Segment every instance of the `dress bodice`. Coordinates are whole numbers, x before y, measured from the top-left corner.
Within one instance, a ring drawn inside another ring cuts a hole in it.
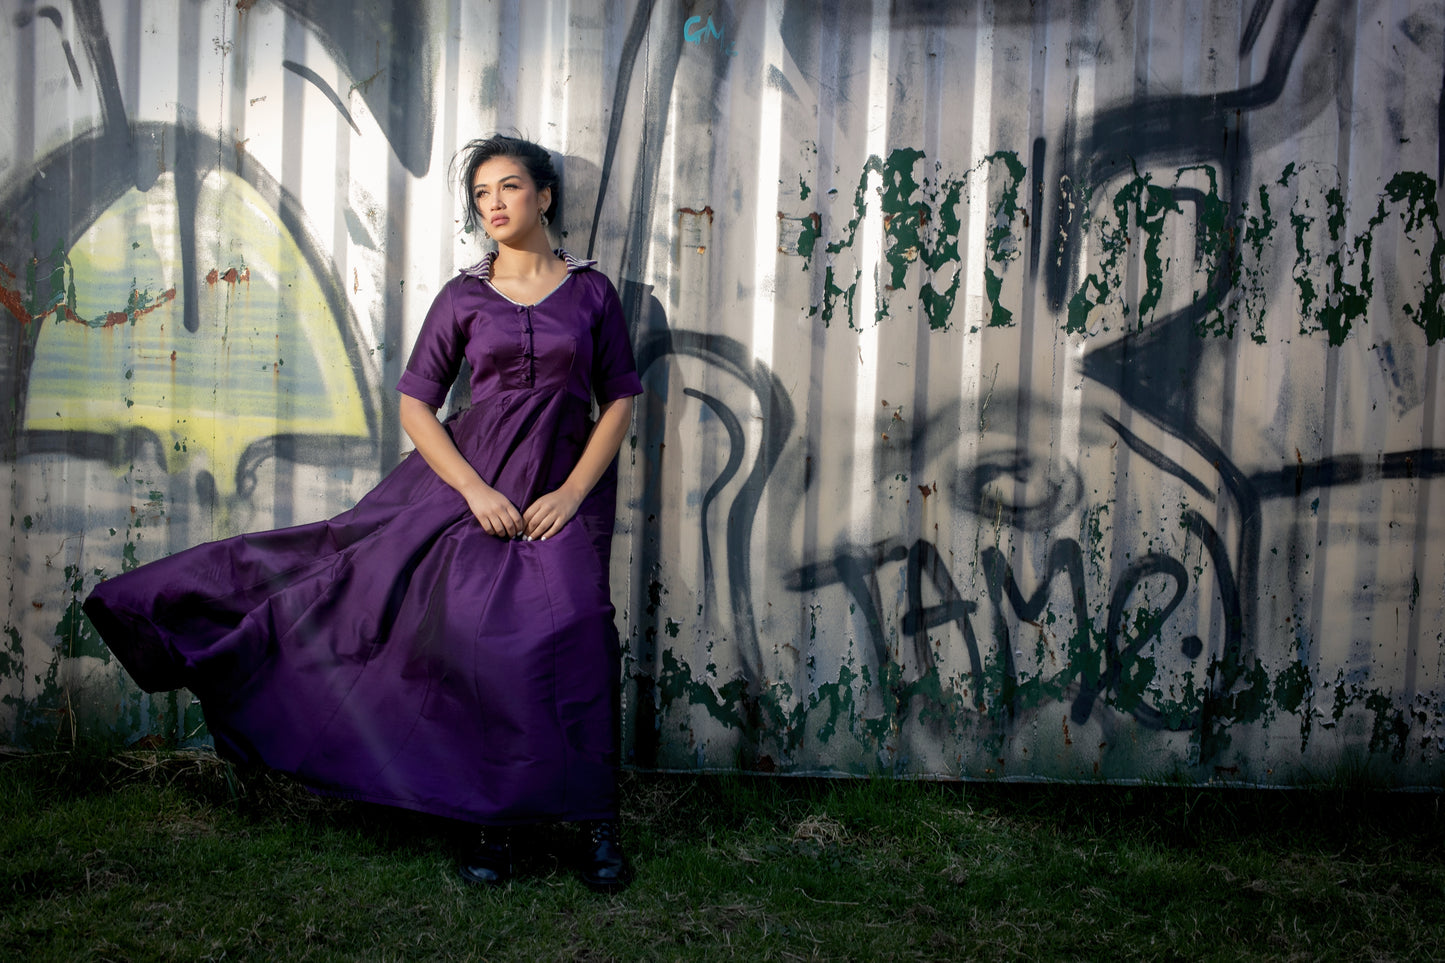
[[[606,277],[592,269],[593,262],[576,259],[559,252],[568,262],[568,274],[554,290],[533,305],[520,304],[506,297],[490,283],[491,257],[448,281],[430,308],[398,389],[435,407],[440,407],[465,355],[471,369],[471,397],[474,405],[500,393],[519,391],[564,392],[587,403],[595,396],[600,402],[641,392],[617,293]]]

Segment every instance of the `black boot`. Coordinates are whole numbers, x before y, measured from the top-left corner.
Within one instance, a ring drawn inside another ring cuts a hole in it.
[[[617,824],[611,820],[584,823],[583,828],[587,834],[587,848],[581,866],[581,881],[591,890],[602,893],[618,893],[631,883],[631,872],[621,847]]]
[[[463,858],[459,866],[459,875],[468,882],[482,885],[493,886],[504,884],[512,877],[513,868],[511,831],[504,827],[484,827],[479,830],[475,848]]]

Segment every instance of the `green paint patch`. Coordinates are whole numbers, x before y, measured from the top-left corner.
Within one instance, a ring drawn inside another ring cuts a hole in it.
[[[1348,232],[1349,207],[1337,173],[1321,167],[1289,165],[1277,183],[1281,188],[1296,187],[1296,196],[1290,212],[1296,259],[1292,270],[1298,301],[1301,334],[1325,333],[1331,345],[1341,345],[1357,324],[1366,322],[1375,296],[1374,252],[1381,227],[1391,222],[1398,224],[1400,241],[1424,262],[1419,284],[1411,284],[1407,272],[1393,288],[1400,303],[1392,305],[1423,330],[1428,344],[1434,345],[1445,333],[1445,241],[1440,222],[1435,179],[1419,171],[1395,173],[1379,196],[1372,214],[1357,233]],[[1397,238],[1380,239],[1384,250],[1396,250]]]
[[[82,611],[81,605],[84,589],[84,578],[78,566],[67,565],[64,573],[70,584],[70,598],[55,631],[60,653],[69,659],[85,656],[97,658],[108,663],[112,656]]]
[[[1219,170],[1208,164],[1180,166],[1171,173],[1137,170],[1117,183],[1076,187],[1072,200],[1082,212],[1077,227],[1092,258],[1064,302],[1063,330],[1084,337],[1142,328],[1167,316],[1188,318],[1200,338],[1248,337],[1253,343],[1267,343],[1270,300],[1282,297],[1271,275],[1288,264],[1289,278],[1281,280],[1285,297],[1294,300],[1273,309],[1298,323],[1299,334],[1320,334],[1337,346],[1367,317],[1378,297],[1374,261],[1379,251],[1408,248],[1419,263],[1396,267],[1401,282],[1387,286],[1391,312],[1399,311],[1422,329],[1430,345],[1445,337],[1445,248],[1434,178],[1420,171],[1402,171],[1390,177],[1362,228],[1351,233],[1348,200],[1337,175],[1318,165],[1290,163],[1273,179],[1258,180],[1237,200],[1222,195]],[[984,328],[1014,325],[1018,297],[1006,284],[1008,266],[1020,257],[1030,214],[1020,201],[1028,171],[1015,152],[997,151],[961,175],[944,172],[918,149],[900,148],[865,160],[852,195],[828,193],[840,216],[826,210],[799,219],[797,245],[805,271],[822,259],[824,278],[810,312],[827,326],[841,317],[850,327],[885,321],[903,307],[919,310],[933,331],[954,327],[956,300],[966,282],[982,293]],[[988,179],[981,277],[964,280],[965,212],[980,177]],[[862,263],[862,228],[870,215],[882,221],[877,264]],[[860,280],[875,271],[879,284],[872,304],[857,304]],[[1381,233],[1387,223],[1394,223],[1399,235]],[[801,176],[802,198],[812,195]]]
[[[0,649],[0,679],[17,679],[21,678],[24,666],[24,652],[22,640],[18,630],[15,626],[7,624],[3,631],[6,642],[6,646]]]
[[[669,649],[662,652],[662,670],[657,679],[657,689],[663,710],[674,703],[699,707],[705,710],[707,714],[727,728],[737,730],[746,728],[747,687],[743,680],[737,678],[715,689],[706,679],[694,680],[690,667],[676,658],[673,652]]]
[[[1275,264],[1291,257],[1279,249],[1281,219],[1275,212],[1286,208],[1293,248],[1289,274],[1296,302],[1281,306],[1285,318],[1298,318],[1299,334],[1324,334],[1331,345],[1341,345],[1356,325],[1366,320],[1377,297],[1375,253],[1409,247],[1420,264],[1389,263],[1400,282],[1389,286],[1390,312],[1401,312],[1422,328],[1430,345],[1445,334],[1445,255],[1434,178],[1417,171],[1404,171],[1390,178],[1361,230],[1350,232],[1349,204],[1336,172],[1320,166],[1288,164],[1275,180],[1259,181],[1234,211],[1220,191],[1217,171],[1209,164],[1178,167],[1171,180],[1157,184],[1153,173],[1138,173],[1108,190],[1100,214],[1093,214],[1098,187],[1078,189],[1075,201],[1084,211],[1080,226],[1095,257],[1067,302],[1065,330],[1082,336],[1106,333],[1121,318],[1137,331],[1166,311],[1191,318],[1198,336],[1233,338],[1240,329],[1255,343],[1267,342],[1267,322]],[[1175,263],[1162,252],[1192,233],[1194,263]],[[1129,265],[1138,264],[1138,287],[1130,287]],[[1194,278],[1191,291],[1171,291],[1186,278]],[[1382,226],[1395,222],[1399,233],[1382,236]]]
[[[1249,336],[1256,344],[1266,343],[1265,318],[1266,297],[1265,278],[1265,258],[1279,224],[1274,216],[1268,186],[1262,183],[1258,188],[1258,213],[1251,213],[1246,203],[1242,215],[1245,222],[1243,233],[1244,250],[1252,257],[1252,264],[1246,268],[1243,257],[1233,260],[1230,277],[1231,299],[1229,303],[1234,305],[1236,313],[1242,312],[1249,323]]]
[[[820,301],[809,311],[829,326],[841,311],[851,327],[858,327],[856,308],[870,313],[874,324],[888,319],[898,305],[916,303],[933,330],[947,329],[963,279],[961,244],[964,221],[961,212],[971,180],[988,177],[989,218],[983,242],[986,246],[984,288],[989,307],[988,324],[998,326],[1013,324],[1013,312],[1002,304],[1003,270],[1020,255],[1025,216],[1019,194],[1027,171],[1015,153],[1003,151],[989,155],[974,168],[958,176],[929,172],[925,154],[915,148],[895,148],[886,159],[874,155],[865,160],[845,221],[821,250],[826,260]],[[861,227],[871,208],[882,221],[882,239],[879,287],[872,305],[855,304],[860,279],[873,267],[861,263]],[[816,243],[831,218],[819,217],[818,238],[808,238],[807,251],[817,252]],[[805,246],[800,236],[799,254]]]
[[[1372,692],[1365,699],[1366,709],[1373,713],[1373,719],[1369,747],[1371,752],[1388,752],[1393,761],[1398,763],[1403,760],[1410,734],[1410,723],[1404,711],[1397,706],[1392,698],[1384,693]]]
[[[1196,265],[1209,279],[1232,262],[1234,235],[1227,202],[1219,195],[1217,172],[1209,164],[1178,167],[1169,183],[1156,183],[1152,173],[1135,173],[1108,195],[1105,211],[1097,217],[1091,214],[1093,190],[1084,189],[1079,200],[1085,213],[1081,229],[1088,232],[1092,246],[1100,252],[1094,270],[1086,274],[1068,302],[1065,332],[1084,335],[1109,332],[1111,327],[1105,319],[1115,311],[1138,331],[1154,319],[1169,286],[1195,274],[1195,264],[1176,266],[1164,252],[1175,236],[1170,227],[1192,226]],[[1196,327],[1201,335],[1233,336],[1233,318],[1217,304],[1211,283],[1189,293],[1189,303],[1197,317]],[[1136,251],[1142,271],[1139,295],[1133,303],[1124,295],[1128,269]],[[1202,177],[1207,186],[1202,190],[1193,184]]]
[[[800,224],[796,244],[797,253],[805,259],[811,258],[816,244],[821,234],[821,216],[815,212],[809,215],[799,219]]]
[[[1404,208],[1401,214],[1405,238],[1413,243],[1428,243],[1425,283],[1421,289],[1419,303],[1404,303],[1402,311],[1425,332],[1427,344],[1434,345],[1445,336],[1445,239],[1438,206],[1438,186],[1433,179],[1420,172],[1400,172],[1390,180],[1376,217],[1383,221],[1385,199]]]
[[[1313,686],[1308,669],[1302,662],[1293,662],[1274,678],[1273,699],[1277,707],[1283,711],[1292,713],[1297,712],[1311,694]]]
[[[998,327],[1012,325],[1013,312],[1004,307],[1001,300],[1002,274],[994,270],[994,265],[1004,266],[1020,256],[1020,248],[1014,230],[1015,223],[1020,219],[1019,191],[1027,170],[1016,154],[1001,151],[990,155],[985,163],[1003,163],[1007,176],[1002,180],[1003,187],[990,211],[991,220],[987,242],[989,256],[985,263],[984,273],[986,292],[991,308],[989,326]]]

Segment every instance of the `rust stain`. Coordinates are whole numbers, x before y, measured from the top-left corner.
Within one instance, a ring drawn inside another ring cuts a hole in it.
[[[0,302],[13,317],[23,325],[28,325],[34,320],[25,307],[19,292],[12,289],[7,286],[0,285]]]
[[[678,213],[696,216],[706,216],[710,225],[713,223],[714,211],[710,206],[705,206],[702,210],[686,207],[678,208]]]
[[[207,284],[213,286],[222,280],[234,286],[238,282],[249,282],[249,267],[239,272],[233,267],[221,274],[215,267],[208,273],[205,280]]]
[[[1061,720],[1065,747],[1073,744],[1069,730],[1067,717]]]
[[[109,327],[137,319],[152,312],[161,306],[175,300],[177,293],[177,289],[172,287],[161,294],[155,301],[148,305],[136,308],[132,311],[113,311],[108,313],[101,327]],[[81,319],[75,316],[67,307],[67,318],[81,323],[86,323]],[[139,292],[133,292],[134,297],[139,298]]]
[[[77,314],[68,304],[59,303],[37,315],[31,315],[25,306],[19,291],[0,284],[0,304],[18,321],[25,326],[55,314],[67,321],[87,326],[108,328],[140,317],[150,313],[162,305],[174,300],[178,294],[173,287],[164,292],[151,304],[139,308],[107,312],[102,323],[96,325]],[[141,295],[133,290],[133,297],[138,300]]]

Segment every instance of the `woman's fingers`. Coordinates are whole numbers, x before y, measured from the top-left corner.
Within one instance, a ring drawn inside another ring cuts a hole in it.
[[[519,518],[505,515],[497,515],[483,521],[484,530],[495,536],[508,538],[515,537],[522,532],[522,526]]]
[[[533,520],[529,525],[527,533],[528,537],[537,540],[544,540],[559,531],[563,524],[563,520],[554,516],[552,517],[540,517]]]
[[[576,502],[567,495],[554,491],[541,496],[528,507],[523,517],[525,535],[535,540],[544,539],[556,534],[576,512]]]
[[[555,530],[554,514],[551,510],[534,503],[528,510],[524,517],[524,533],[526,537],[536,540],[544,538]]]
[[[513,505],[503,496],[493,490],[487,490],[473,496],[469,501],[474,516],[485,532],[496,537],[506,538],[517,537],[524,529],[524,523],[521,515]]]

